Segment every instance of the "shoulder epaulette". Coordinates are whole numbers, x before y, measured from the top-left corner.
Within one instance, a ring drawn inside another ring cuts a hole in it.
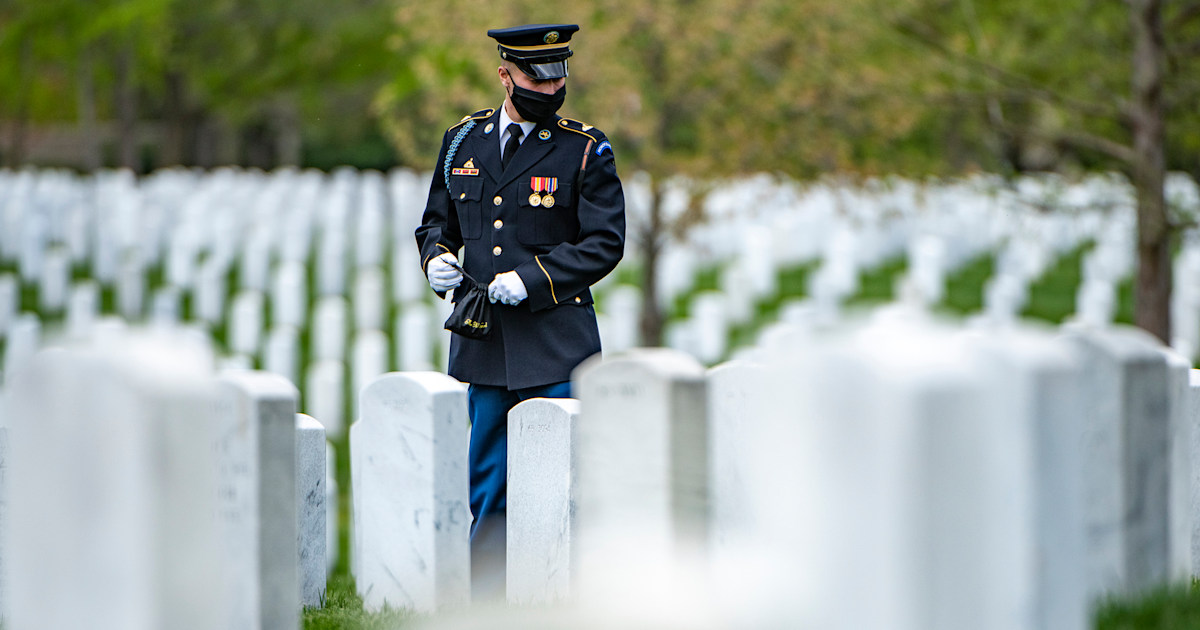
[[[596,142],[600,142],[596,134],[601,133],[592,126],[580,121],[563,117],[558,121],[558,125],[563,128],[580,134],[585,136]]]
[[[452,130],[471,120],[477,120],[487,118],[491,116],[495,112],[495,108],[488,108],[463,117],[460,121],[448,129]]]

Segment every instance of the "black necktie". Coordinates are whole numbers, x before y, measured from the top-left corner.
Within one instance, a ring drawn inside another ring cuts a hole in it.
[[[502,158],[502,170],[506,168],[511,161],[512,157],[520,146],[520,139],[523,135],[523,131],[520,125],[516,123],[511,123],[508,127],[508,131],[510,135],[505,146]]]

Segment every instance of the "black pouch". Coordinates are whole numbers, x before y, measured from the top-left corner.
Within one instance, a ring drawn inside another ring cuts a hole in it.
[[[464,277],[462,284],[455,288],[456,302],[453,311],[443,325],[445,329],[472,339],[489,340],[492,332],[491,311],[491,304],[488,298],[488,286],[473,280],[461,267],[457,267]]]

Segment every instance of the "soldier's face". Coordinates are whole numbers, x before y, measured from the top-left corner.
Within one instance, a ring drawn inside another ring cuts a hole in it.
[[[510,71],[507,67],[501,66],[499,72],[502,84],[507,94],[511,94],[513,84],[526,89],[546,94],[553,94],[565,85],[566,77],[554,79],[542,80],[533,79],[519,70]]]

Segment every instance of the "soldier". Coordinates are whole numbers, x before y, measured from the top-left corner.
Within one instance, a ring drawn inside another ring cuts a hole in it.
[[[448,374],[469,385],[469,413],[472,425],[469,453],[470,478],[472,566],[475,597],[503,596],[508,411],[520,401],[537,397],[571,397],[570,374],[583,360],[601,350],[590,286],[612,271],[623,255],[625,223],[624,198],[610,143],[596,127],[555,114],[565,99],[569,42],[578,25],[526,25],[487,31],[498,43],[501,62],[497,72],[506,97],[501,108],[482,110],[467,116],[445,132],[424,214],[416,238],[430,286],[441,296],[462,282],[457,255],[462,250],[461,268],[473,279],[487,283],[492,308],[490,340],[480,340],[452,334]]]

